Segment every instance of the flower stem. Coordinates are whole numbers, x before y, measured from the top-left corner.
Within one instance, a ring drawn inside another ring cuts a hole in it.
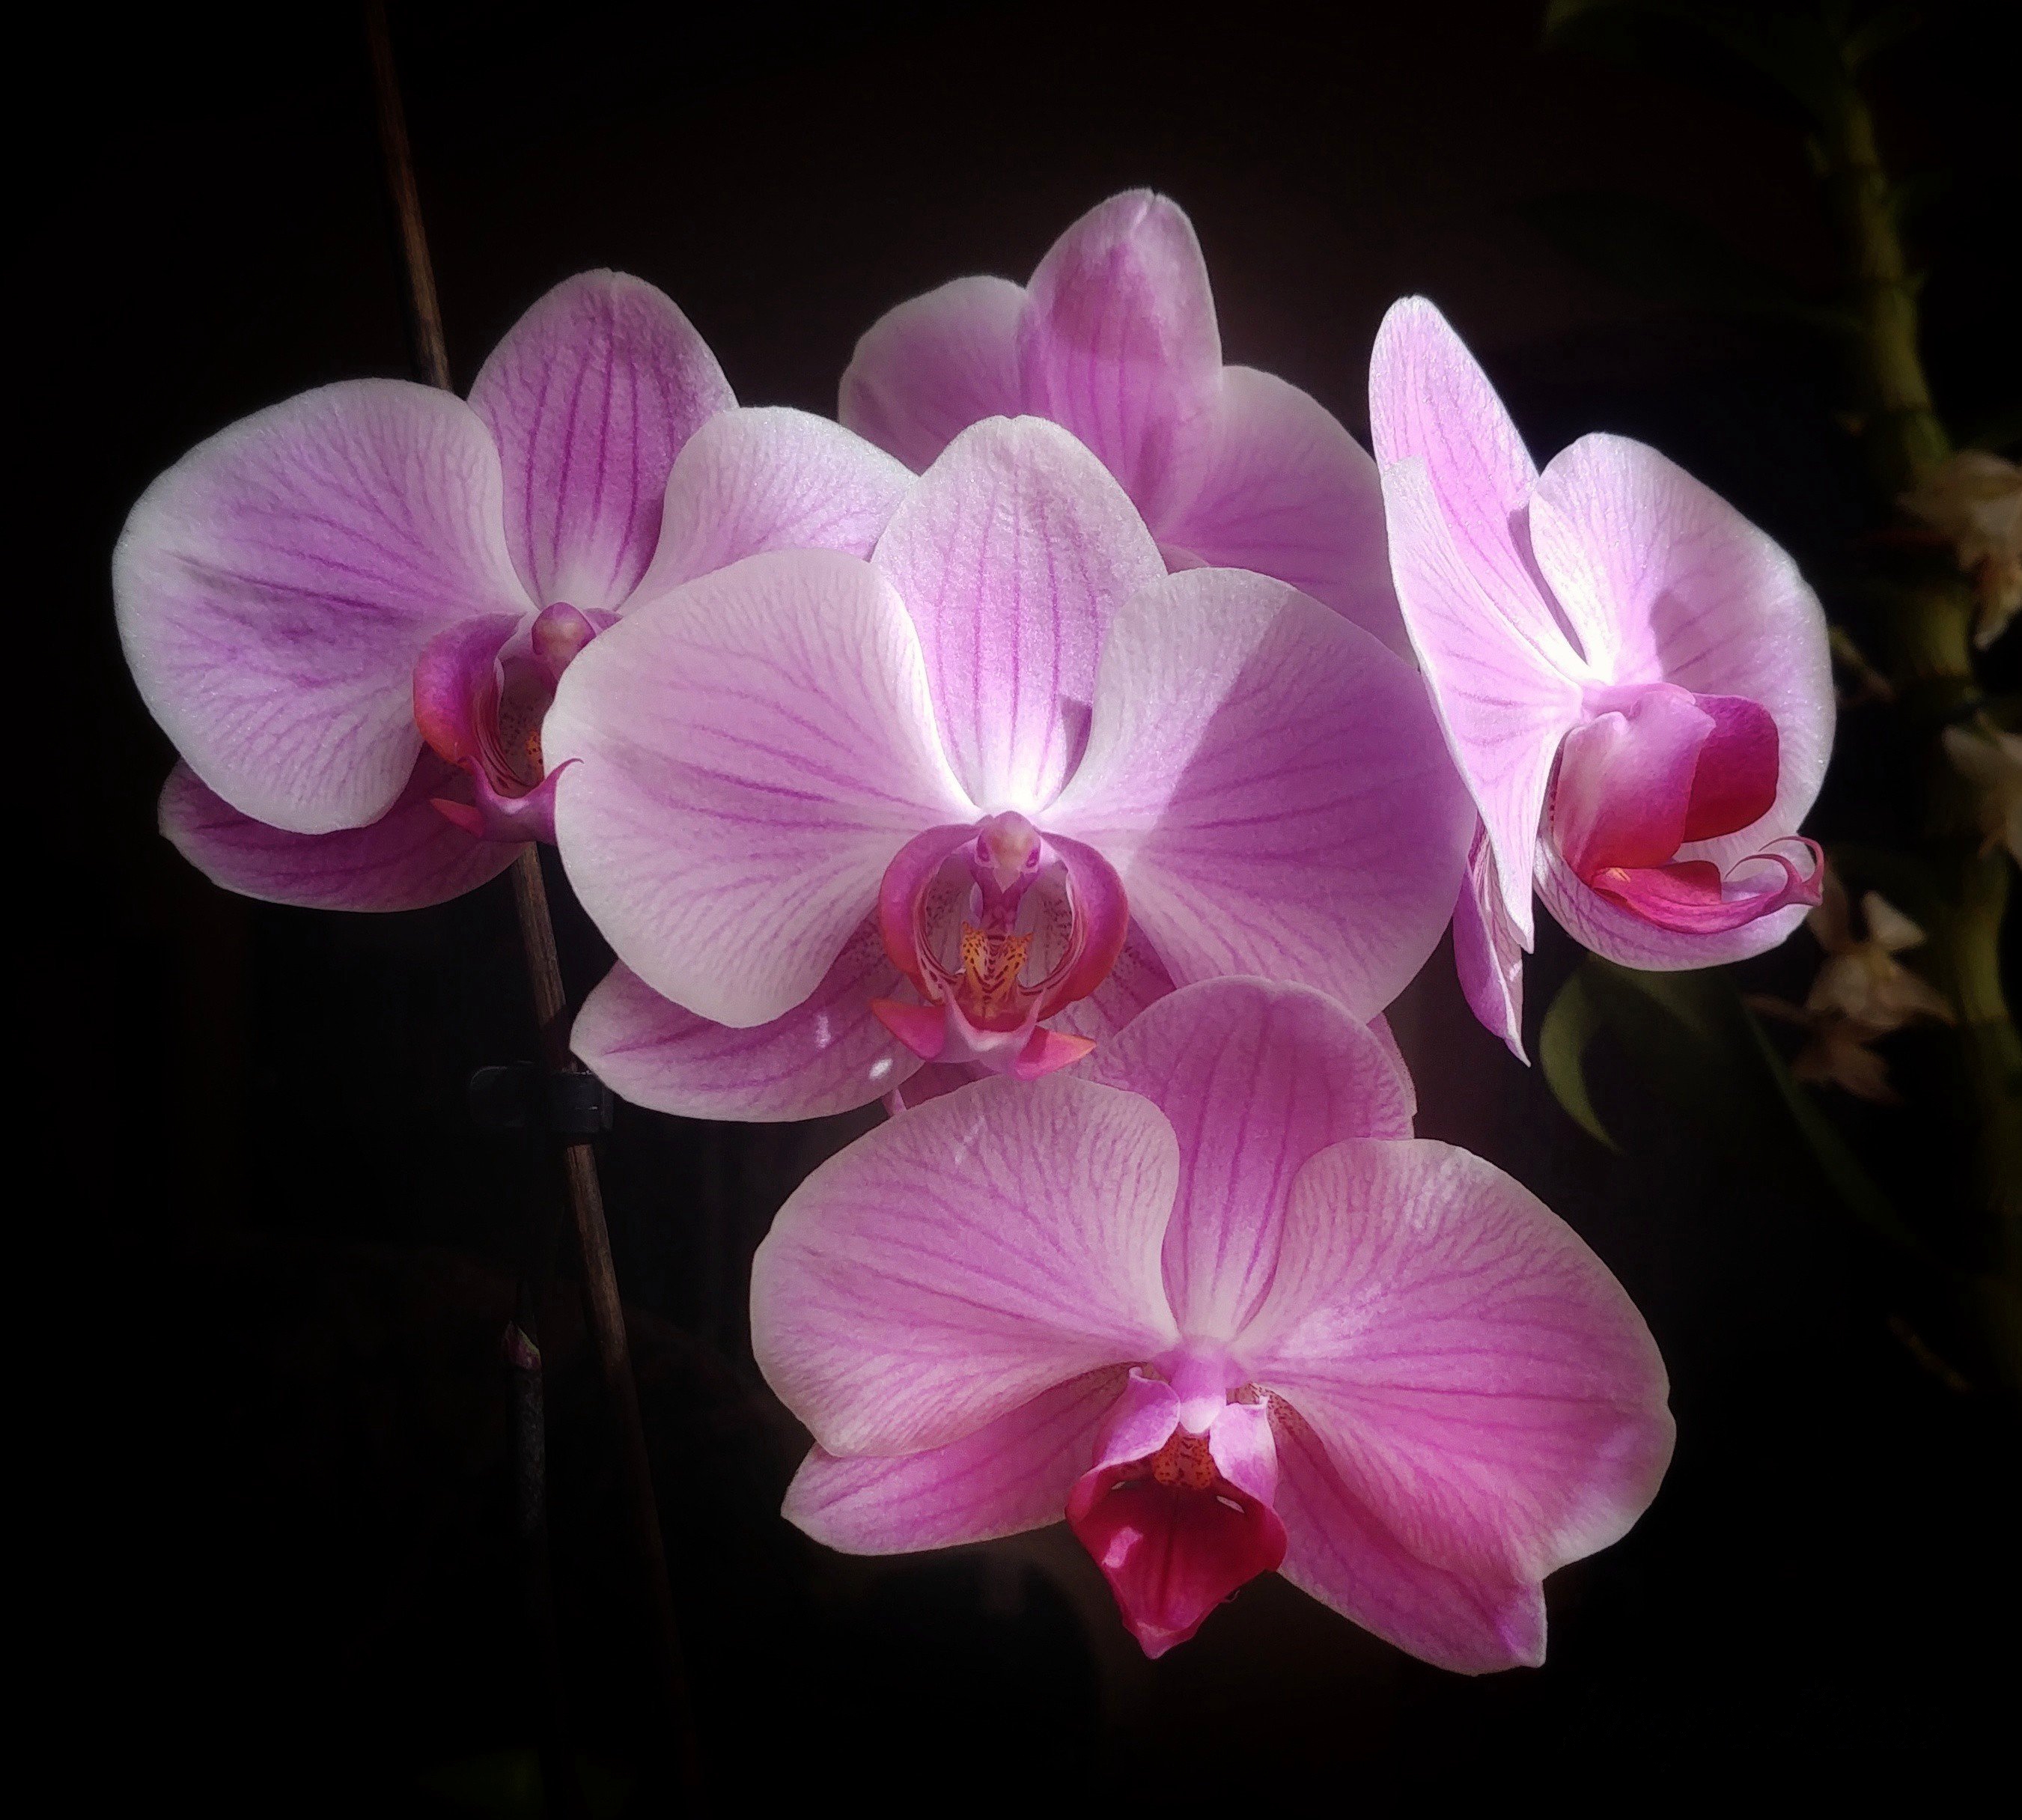
[[[658,1510],[592,1141],[578,1135],[564,1141],[562,1155],[568,1199],[586,1278],[591,1325],[605,1391],[619,1432],[630,1514],[646,1579],[662,1698],[681,1784],[693,1807],[700,1808],[699,1759]],[[447,390],[451,385],[447,348],[383,0],[364,0],[385,175],[402,240],[417,367],[429,383]],[[510,875],[545,1069],[549,1074],[580,1070],[568,1047],[570,1015],[537,845],[520,849]],[[545,1444],[538,1347],[524,1327],[536,1307],[523,1293],[520,1319],[508,1334],[524,1348],[513,1361],[520,1383],[516,1424],[524,1431],[520,1456],[522,1533],[526,1558],[540,1583],[529,1585],[530,1610],[546,1616],[548,1634],[536,1646],[553,1653],[553,1599],[547,1588]],[[560,1812],[574,1785],[572,1766],[549,1789]]]
[[[1927,480],[1951,455],[1951,443],[1934,407],[1919,348],[1917,287],[1907,267],[1892,188],[1879,154],[1872,113],[1849,65],[1836,111],[1820,139],[1826,193],[1854,294],[1856,374],[1865,394],[1866,440],[1876,479],[1891,507],[1904,491]],[[1935,859],[1954,877],[1955,910],[1934,933],[1933,959],[1958,1003],[1960,1054],[1976,1120],[1979,1193],[1992,1224],[1987,1259],[2012,1291],[2022,1283],[2022,1047],[2004,994],[1999,963],[2000,932],[2009,894],[2005,858],[1979,855],[1958,834],[1958,782],[1933,748],[1933,789],[1925,832]],[[1970,638],[1974,603],[1966,580],[1947,560],[1933,555],[1900,578],[1885,633],[1891,679],[1917,733],[1934,747],[1938,733],[1979,700]],[[2022,1380],[2010,1333],[1996,1340],[2011,1372]]]

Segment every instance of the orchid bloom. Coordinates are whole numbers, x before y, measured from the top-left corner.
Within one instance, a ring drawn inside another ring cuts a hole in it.
[[[1188,217],[1169,199],[1137,189],[1101,203],[1062,234],[1024,287],[991,276],[961,278],[891,309],[861,338],[840,387],[841,422],[923,472],[964,427],[989,416],[1041,415],[1067,428],[1102,460],[1139,509],[1171,568],[1210,565],[1250,569],[1293,583],[1408,655],[1386,563],[1381,492],[1372,459],[1323,405],[1282,379],[1244,366],[1225,366],[1213,295],[1199,242]]]
[[[1218,1603],[1272,1569],[1363,1627],[1433,1664],[1473,1673],[1542,1661],[1545,1577],[1621,1537],[1653,1497],[1673,1443],[1664,1369],[1651,1336],[1622,1289],[1574,1233],[1513,1180],[1468,1153],[1411,1137],[1409,1084],[1375,1036],[1316,992],[1228,978],[1190,987],[1160,1000],[1079,1071],[1024,1088],[985,1080],[907,1112],[821,1165],[788,1201],[756,1256],[751,1295],[754,1350],[767,1379],[816,1442],[787,1494],[785,1515],[814,1538],[853,1553],[903,1552],[998,1537],[1066,1518],[1110,1583],[1126,1624],[1152,1657],[1191,1637]]]
[[[1834,713],[1825,619],[1786,553],[1717,496],[1648,447],[1614,435],[1585,436],[1538,472],[1491,385],[1443,317],[1424,299],[1405,299],[1385,317],[1371,359],[1371,401],[1397,591],[1410,635],[1481,821],[1455,920],[1455,952],[1471,1006],[1520,1057],[1521,953],[1533,944],[1533,890],[1575,940],[1619,963],[1658,970],[1703,967],[1754,954],[1782,941],[1819,900],[1822,854],[1797,828],[1816,795],[1829,755]]]
[[[1458,883],[1469,811],[1415,672],[1367,633],[1281,581],[1220,568],[1169,575],[1145,523],[1101,462],[1060,427],[1031,418],[972,426],[914,484],[868,560],[809,550],[765,554],[687,585],[599,638],[566,674],[546,724],[560,851],[577,894],[624,963],[587,1001],[571,1037],[578,1054],[628,1099],[687,1115],[768,1120],[818,1116],[886,1096],[928,1062],[1035,1077],[1067,1065],[1174,985],[1238,971],[1295,980],[1329,992],[1363,1018],[1380,1013],[1436,945]]]
[[[571,278],[535,303],[491,353],[465,401],[417,383],[370,379],[319,387],[217,433],[159,478],[132,510],[114,559],[115,599],[125,651],[144,699],[182,756],[162,796],[162,830],[214,882],[249,895],[303,905],[389,911],[445,901],[495,876],[527,840],[551,838],[555,771],[542,746],[542,720],[564,669],[623,611],[752,551],[805,541],[867,552],[910,479],[900,465],[833,425],[795,411],[739,411],[711,353],[674,304],[648,283],[614,272]]]

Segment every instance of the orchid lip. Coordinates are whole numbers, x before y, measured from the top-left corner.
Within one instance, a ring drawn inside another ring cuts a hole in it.
[[[1736,928],[1794,903],[1816,904],[1822,873],[1815,844],[1793,834],[1773,838],[1725,873],[1709,860],[1683,857],[1695,844],[1741,832],[1763,821],[1776,806],[1779,774],[1779,738],[1775,720],[1761,704],[1746,697],[1700,695],[1671,683],[1589,686],[1582,701],[1589,717],[1563,738],[1551,785],[1546,817],[1552,836],[1571,871],[1588,889],[1647,923],[1672,932],[1707,934]],[[1811,851],[1814,863],[1803,871],[1777,849],[1794,840]],[[1736,876],[1766,863],[1780,869],[1773,883]]]
[[[469,774],[473,802],[431,799],[440,813],[474,838],[514,842],[553,840],[554,783],[564,766],[548,769],[542,747],[542,728],[562,673],[580,652],[614,620],[611,614],[588,614],[565,602],[554,602],[524,623],[495,615],[460,621],[430,641],[415,664],[413,684],[415,722],[432,750]]]
[[[1100,985],[1119,952],[1129,916],[1119,880],[1093,849],[1049,838],[1023,815],[1013,810],[928,831],[907,844],[888,868],[880,892],[879,923],[889,956],[920,994],[919,1005],[880,1000],[873,1008],[893,1033],[927,1061],[977,1062],[991,1070],[1029,1079],[1080,1059],[1093,1045],[1086,1040],[1042,1029],[1045,1019]]]
[[[1271,1505],[1278,1475],[1268,1412],[1261,1402],[1233,1402],[1225,1385],[1234,1369],[1224,1350],[1186,1342],[1164,1358],[1173,1377],[1134,1369],[1098,1441],[1097,1462],[1075,1482],[1067,1504],[1069,1526],[1108,1579],[1126,1627],[1153,1658],[1192,1637],[1210,1614],[1251,1579],[1279,1568],[1287,1551],[1287,1531]]]

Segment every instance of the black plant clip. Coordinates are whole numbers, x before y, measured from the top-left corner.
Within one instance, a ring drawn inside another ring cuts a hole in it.
[[[547,1074],[533,1063],[521,1062],[480,1068],[471,1076],[467,1089],[473,1120],[481,1130],[498,1131],[538,1129],[564,1139],[594,1137],[612,1128],[615,1102],[611,1090],[595,1076],[577,1069]]]

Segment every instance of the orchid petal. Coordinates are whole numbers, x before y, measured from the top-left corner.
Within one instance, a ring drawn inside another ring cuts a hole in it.
[[[706,419],[736,401],[714,357],[684,314],[656,287],[622,273],[595,270],[567,280],[534,303],[493,350],[471,388],[470,404],[495,435],[504,466],[506,533],[521,577],[539,605],[564,600],[585,612],[619,608],[645,572],[659,534],[663,494],[677,451]]]
[[[875,565],[893,583],[918,629],[944,749],[969,795],[985,809],[1035,811],[1053,799],[1081,753],[1103,636],[1122,600],[1165,570],[1151,536],[1122,491],[1090,454],[1059,426],[1033,418],[983,422],[958,436],[900,505],[876,550]]]
[[[1290,583],[1360,625],[1402,657],[1411,654],[1390,576],[1381,484],[1374,462],[1330,412],[1305,393],[1272,375],[1240,366],[1225,367],[1190,501],[1154,527],[1171,563],[1175,548],[1185,552],[1187,565],[1250,569]]]
[[[1571,1230],[1513,1179],[1480,1159],[1441,1143],[1350,1141],[1319,1153],[1293,1183],[1276,1278],[1238,1350],[1257,1382],[1290,1400],[1321,1440],[1347,1488],[1415,1555],[1474,1577],[1531,1581],[1619,1539],[1649,1503],[1669,1460],[1673,1434],[1662,1365],[1648,1329],[1620,1286]]]
[[[1556,456],[1538,482],[1529,524],[1537,561],[1608,680],[1619,684],[1666,682],[1703,696],[1741,697],[1765,710],[1776,733],[1777,788],[1767,812],[1717,838],[1692,842],[1677,858],[1710,861],[1723,872],[1798,828],[1816,796],[1829,755],[1836,715],[1825,621],[1819,604],[1786,553],[1714,493],[1652,449],[1618,436],[1585,437]]]
[[[1138,593],[1118,614],[1103,654],[1087,754],[1047,823],[1101,850],[1122,875],[1133,911],[1176,981],[1240,973],[1295,981],[1327,991],[1362,1018],[1395,998],[1432,950],[1452,909],[1473,818],[1416,675],[1368,634],[1285,584],[1238,571],[1197,570],[1173,576]]]
[[[462,617],[529,611],[503,542],[498,459],[483,424],[462,401],[433,389],[396,381],[360,381],[323,387],[255,414],[210,437],[155,481],[131,512],[112,560],[115,601],[122,641],[143,699],[195,773],[239,812],[279,829],[312,834],[366,826],[386,813],[407,786],[422,742],[411,719],[409,676],[417,655],[436,632]]]
[[[1484,829],[1478,826],[1465,875],[1454,910],[1453,928],[1455,967],[1466,1001],[1483,1026],[1502,1040],[1519,1062],[1527,1062],[1522,1040],[1524,948],[1518,933],[1509,916]]]
[[[453,794],[462,782],[456,769],[431,753],[423,753],[402,796],[383,817],[363,828],[308,835],[274,828],[243,815],[206,787],[185,763],[173,768],[160,796],[159,825],[164,835],[214,883],[249,897],[308,908],[360,911],[407,911],[445,902],[482,885],[513,864],[515,846],[475,839],[443,817],[430,799]]]
[[[1230,1340],[1240,1331],[1272,1281],[1290,1185],[1308,1158],[1348,1137],[1409,1138],[1412,1125],[1408,1090],[1381,1040],[1331,1000],[1307,988],[1250,979],[1221,979],[1185,987],[1159,1000],[1092,1057],[1083,1077],[1144,1096],[1167,1116],[1180,1142],[1181,1180],[1162,1255],[1164,1278],[1174,1314],[1188,1336]]]
[[[1060,1522],[1074,1483],[1087,1466],[1097,1433],[1125,1380],[1123,1368],[1106,1368],[1055,1386],[959,1440],[900,1456],[839,1458],[816,1448],[809,1453],[787,1490],[783,1515],[815,1540],[847,1552],[874,1555],[904,1552],[991,1540]]]
[[[1017,415],[1024,408],[1017,351],[1018,325],[1026,305],[1024,288],[1001,278],[975,276],[956,280],[890,309],[860,338],[840,386],[839,415],[841,423],[918,472],[925,470],[960,431],[986,417]]]
[[[1018,347],[1025,407],[1069,428],[1119,480],[1148,518],[1158,519],[1175,470],[1183,466],[1189,436],[1201,434],[1214,407],[1221,368],[1221,345],[1206,269],[1191,222],[1173,203],[1140,189],[1109,198],[1069,227],[1032,276]]]
[[[892,1038],[870,1009],[872,1000],[896,990],[900,978],[868,922],[849,940],[813,994],[768,1024],[741,1029],[710,1022],[669,1002],[621,963],[589,995],[576,1018],[570,1038],[574,1052],[621,1098],[637,1105],[690,1118],[773,1122],[826,1116],[870,1102],[901,1085],[920,1066],[917,1058]]]
[[[565,672],[542,732],[550,769],[564,766],[555,806],[558,842],[573,885],[620,959],[665,997],[711,1021],[748,1028],[777,1019],[813,993],[849,937],[875,905],[880,878],[896,850],[919,826],[973,817],[935,744],[919,644],[899,599],[868,564],[834,552],[789,551],[761,554],[688,585],[598,637]]]
[[[1450,748],[1486,828],[1509,916],[1526,948],[1533,939],[1532,879],[1535,844],[1555,755],[1563,735],[1582,718],[1582,688],[1569,645],[1540,643],[1509,606],[1499,581],[1473,550],[1463,550],[1442,514],[1424,461],[1414,456],[1385,468],[1382,475],[1393,574],[1406,623]]]
[[[827,548],[867,558],[912,480],[902,464],[845,429],[810,414],[785,408],[740,408],[721,411],[702,426],[680,450],[667,483],[658,547],[627,607],[633,612],[683,583],[760,552],[792,548]]]
[[[1397,302],[1385,315],[1371,352],[1369,384],[1372,444],[1379,470],[1415,459],[1424,464],[1430,503],[1446,528],[1459,564],[1495,605],[1495,617],[1552,668],[1564,667],[1574,655],[1529,557],[1522,525],[1537,472],[1513,422],[1486,375],[1436,307],[1422,298]],[[1414,605],[1407,596],[1403,602],[1408,618]]]
[[[1177,1338],[1159,1277],[1159,1247],[1171,1208],[1179,1161],[1170,1125],[1146,1102],[1080,1080],[1055,1075],[1033,1083],[987,1080],[914,1109],[872,1131],[817,1169],[786,1203],[754,1259],[751,1306],[754,1350],[768,1383],[826,1449],[840,1454],[892,1453],[936,1446],[972,1434],[1053,1386],[1092,1369],[1153,1356]]]
[[[1274,1507],[1287,1533],[1287,1548],[1279,1571],[1287,1580],[1362,1628],[1418,1658],[1453,1672],[1475,1674],[1543,1662],[1546,1619],[1540,1586],[1462,1574],[1422,1560],[1403,1545],[1343,1482],[1317,1437],[1291,1407],[1274,1395],[1269,1401],[1279,1471]]]

